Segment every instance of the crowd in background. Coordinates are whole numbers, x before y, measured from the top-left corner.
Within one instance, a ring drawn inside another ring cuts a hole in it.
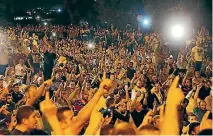
[[[95,28],[87,25],[81,26],[73,26],[22,26],[3,28],[0,31],[0,100],[0,134],[24,135],[55,134],[60,135],[64,134],[73,135],[83,134],[88,135],[148,135],[170,134],[175,135],[199,135],[212,134],[212,51],[212,37],[207,33],[204,26],[199,31],[193,32],[191,36],[178,51],[177,56],[173,55],[170,51],[170,45],[165,37],[162,33],[158,32],[145,33],[140,30],[134,30],[127,28],[124,30],[120,30],[112,25],[110,28]]]

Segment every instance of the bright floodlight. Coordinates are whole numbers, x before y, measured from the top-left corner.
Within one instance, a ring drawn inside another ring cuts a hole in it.
[[[92,49],[93,48],[93,44],[91,43],[89,43],[88,46],[88,48]]]
[[[146,25],[148,25],[149,22],[146,18],[143,23]]]
[[[54,31],[52,34],[55,38],[56,34]]]
[[[45,27],[47,24],[47,22],[44,22]]]
[[[61,12],[61,9],[56,10],[59,12]]]
[[[177,25],[173,27],[172,30],[172,34],[175,38],[176,36],[177,38],[182,36],[183,34],[183,29],[185,28],[181,27],[183,26]]]

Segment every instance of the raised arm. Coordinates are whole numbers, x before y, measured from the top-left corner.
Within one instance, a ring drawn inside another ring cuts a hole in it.
[[[57,116],[56,117],[57,108],[54,104],[50,99],[49,92],[46,92],[45,99],[45,100],[40,103],[40,110],[41,110],[43,114],[46,118],[52,129],[55,135],[63,135],[63,131],[60,126]]]
[[[161,135],[179,135],[180,130],[179,129],[179,121],[178,117],[179,115],[178,111],[178,107],[183,99],[184,99],[184,95],[181,89],[177,87],[179,79],[179,77],[175,77],[175,78],[168,91],[167,99],[166,102],[166,106],[164,119],[162,128],[161,133]],[[172,128],[171,126],[172,123]]]
[[[198,106],[197,101],[199,93],[200,90],[203,85],[202,83],[198,85],[194,96],[194,108],[197,108]]]
[[[90,116],[94,108],[103,94],[105,90],[106,91],[109,92],[107,91],[111,88],[112,84],[112,81],[108,79],[106,79],[104,78],[100,85],[100,86],[99,90],[95,93],[94,97],[88,102],[86,106],[84,106],[82,110],[81,109],[77,116],[75,122],[70,129],[73,135],[74,134],[79,134],[79,133],[84,126],[84,125],[90,118]],[[106,77],[105,75],[104,77]]]
[[[45,88],[47,85],[50,86],[52,85],[52,79],[48,79],[50,80],[45,81],[37,90],[33,97],[31,97],[28,101],[27,99],[26,105],[33,105],[36,101],[37,100],[41,97],[45,89]]]

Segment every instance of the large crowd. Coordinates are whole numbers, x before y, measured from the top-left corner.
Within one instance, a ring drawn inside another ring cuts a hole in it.
[[[129,28],[121,30],[112,25],[108,28],[92,27],[87,25],[79,26],[55,26],[30,26],[2,27],[0,31],[0,135],[161,135],[212,135],[212,67],[212,38],[204,27],[199,30],[192,32],[191,36],[178,51],[177,57],[171,53],[170,45],[162,33],[158,32],[151,32],[147,33]]]

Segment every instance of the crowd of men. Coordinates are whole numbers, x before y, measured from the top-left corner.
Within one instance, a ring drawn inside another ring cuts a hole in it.
[[[168,134],[175,135],[212,135],[212,61],[212,39],[203,26],[199,31],[194,32],[178,52],[177,58],[170,53],[170,46],[164,36],[159,32],[146,33],[130,29],[120,30],[112,25],[110,28],[96,28],[85,25],[86,26],[29,26],[3,27],[0,31],[0,76],[0,134],[3,135],[72,135],[79,135],[81,134],[90,135],[164,135]]]

